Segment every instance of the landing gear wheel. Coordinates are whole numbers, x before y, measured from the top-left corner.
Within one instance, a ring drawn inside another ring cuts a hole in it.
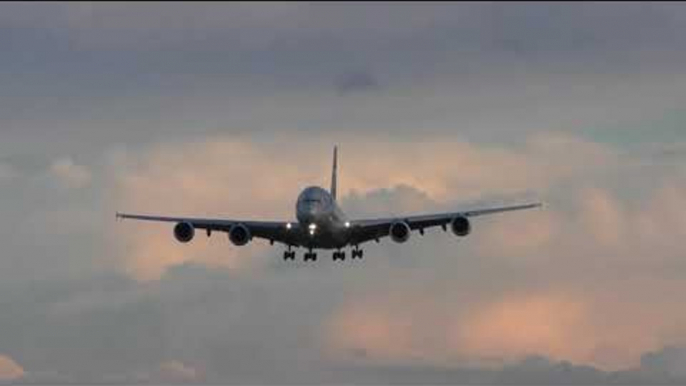
[[[333,259],[334,261],[339,260],[345,260],[345,252],[339,251],[335,251],[337,252],[333,252]]]
[[[285,251],[283,255],[283,259],[286,260],[295,260],[295,252],[293,251]]]

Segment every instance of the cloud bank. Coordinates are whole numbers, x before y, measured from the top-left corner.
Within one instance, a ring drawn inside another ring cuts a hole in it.
[[[686,191],[684,9],[678,4],[339,4],[25,4],[0,4],[0,48],[6,54],[0,62],[0,213],[0,305],[0,367],[11,383],[338,383],[682,384],[686,317],[682,308]],[[188,245],[174,242],[170,225],[114,221],[115,211],[214,217],[291,219],[296,193],[309,184],[328,186],[331,147],[341,145],[340,204],[354,218],[439,211],[541,199],[545,209],[474,219],[474,233],[463,240],[435,229],[400,246],[388,241],[369,245],[363,261],[335,263],[323,255],[316,265],[280,260],[280,250],[260,241],[238,249],[222,234],[200,235]]]

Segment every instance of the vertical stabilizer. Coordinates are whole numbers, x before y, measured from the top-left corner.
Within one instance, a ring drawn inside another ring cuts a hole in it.
[[[337,195],[337,146],[334,146],[333,159],[332,175],[331,180],[331,186],[330,193],[335,202]]]

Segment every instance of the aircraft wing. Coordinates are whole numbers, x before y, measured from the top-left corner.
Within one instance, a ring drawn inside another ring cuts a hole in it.
[[[252,237],[256,237],[286,244],[295,244],[294,233],[299,227],[298,222],[272,221],[246,221],[227,219],[218,219],[158,216],[117,213],[115,217],[123,219],[164,222],[175,222],[173,223],[185,222],[189,223],[196,229],[205,229],[209,235],[212,231],[229,232],[232,226],[239,224],[246,226],[249,230]]]
[[[376,240],[389,235],[391,225],[397,221],[405,221],[411,230],[418,230],[423,231],[423,229],[438,226],[447,227],[453,219],[459,216],[467,218],[510,211],[522,210],[542,207],[542,203],[529,203],[529,204],[495,207],[469,210],[460,212],[451,212],[409,216],[351,221],[350,224],[353,233],[352,238],[352,244],[360,244],[372,240]]]

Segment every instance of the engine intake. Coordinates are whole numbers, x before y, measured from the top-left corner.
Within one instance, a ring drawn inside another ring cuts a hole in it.
[[[229,232],[229,238],[232,243],[237,246],[242,246],[246,244],[250,241],[252,236],[249,229],[245,225],[241,224],[237,224],[232,227]]]
[[[406,222],[402,221],[394,222],[390,227],[389,233],[392,240],[398,243],[404,243],[409,239],[411,230],[409,226]]]
[[[470,222],[466,217],[462,216],[456,216],[451,222],[451,229],[454,234],[461,237],[467,236],[471,231],[471,226]]]
[[[188,222],[180,222],[175,225],[173,233],[175,237],[179,242],[186,243],[192,240],[194,236],[195,232],[194,228],[192,224]]]

